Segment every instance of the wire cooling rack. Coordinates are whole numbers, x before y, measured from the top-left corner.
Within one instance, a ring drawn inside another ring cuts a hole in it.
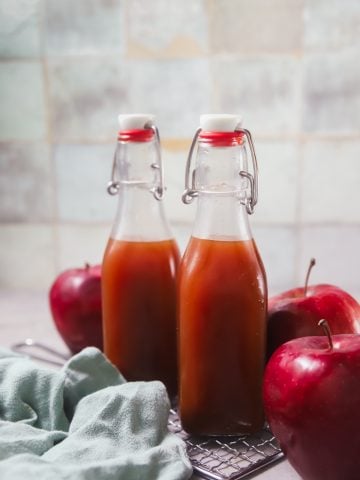
[[[236,480],[244,478],[249,475],[264,468],[281,459],[284,455],[274,437],[268,427],[254,435],[246,435],[234,437],[197,437],[189,435],[182,429],[180,421],[176,410],[171,409],[168,425],[170,431],[180,436],[185,442],[187,448],[187,452],[195,472],[204,478],[212,480]]]

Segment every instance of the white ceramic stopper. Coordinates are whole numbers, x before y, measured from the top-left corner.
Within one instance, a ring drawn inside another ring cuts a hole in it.
[[[148,125],[146,124],[153,124],[155,116],[151,114],[119,114],[118,118],[120,130],[143,129]]]
[[[225,114],[204,114],[200,116],[200,128],[205,131],[224,132],[230,132],[235,130],[235,128],[241,126],[242,120],[241,115]]]

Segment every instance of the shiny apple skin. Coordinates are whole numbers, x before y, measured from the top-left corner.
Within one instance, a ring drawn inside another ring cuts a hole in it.
[[[272,431],[278,440],[290,463],[304,480],[360,480],[360,335],[335,335],[333,350],[329,350],[329,343],[326,337],[308,337],[293,340],[283,345],[273,354],[265,369],[263,390],[265,412]]]
[[[94,346],[102,350],[103,346],[102,319],[101,284],[101,265],[96,265],[83,268],[78,268],[66,270],[57,277],[50,290],[49,295],[50,308],[56,327],[64,341],[72,353],[77,353],[87,346]]]
[[[341,334],[360,333],[360,305],[353,297],[343,290],[333,285],[320,284],[308,287],[307,293],[304,297],[304,288],[298,288],[290,290],[269,299],[268,311],[267,344],[268,358],[282,344],[292,339],[307,336],[323,335],[322,329],[318,327],[318,323],[322,318],[326,319],[333,334]]]

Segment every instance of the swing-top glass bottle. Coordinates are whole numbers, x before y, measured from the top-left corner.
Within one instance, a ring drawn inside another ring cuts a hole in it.
[[[196,196],[198,204],[192,235],[184,255],[179,271],[178,302],[179,314],[179,360],[180,382],[179,393],[180,413],[183,426],[189,433],[209,435],[231,435],[248,434],[260,429],[263,423],[262,397],[261,393],[265,351],[267,291],[264,267],[250,230],[248,215],[253,213],[257,198],[257,162],[250,132],[242,128],[238,115],[203,115],[191,147],[186,168],[186,187],[183,197],[184,203],[190,203]],[[195,167],[192,171],[192,155],[197,144],[197,154]],[[247,149],[250,149],[252,168],[248,164]]]
[[[152,115],[119,115],[120,130],[115,154],[111,181],[107,191],[120,197],[116,216],[104,256],[102,274],[104,349],[107,356],[119,369],[128,380],[162,380],[173,398],[177,394],[176,306],[176,273],[179,260],[179,251],[171,232],[164,211],[162,200],[164,194],[163,175],[159,134]]]

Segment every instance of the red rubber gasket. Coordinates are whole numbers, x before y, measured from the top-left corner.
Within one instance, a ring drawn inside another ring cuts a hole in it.
[[[228,132],[201,131],[199,137],[199,142],[204,143],[214,146],[234,146],[242,144],[243,142],[244,133],[236,131]]]
[[[154,131],[152,129],[148,128],[149,129],[138,129],[122,130],[118,132],[118,141],[124,141],[143,142],[147,142],[153,139],[154,135]]]

